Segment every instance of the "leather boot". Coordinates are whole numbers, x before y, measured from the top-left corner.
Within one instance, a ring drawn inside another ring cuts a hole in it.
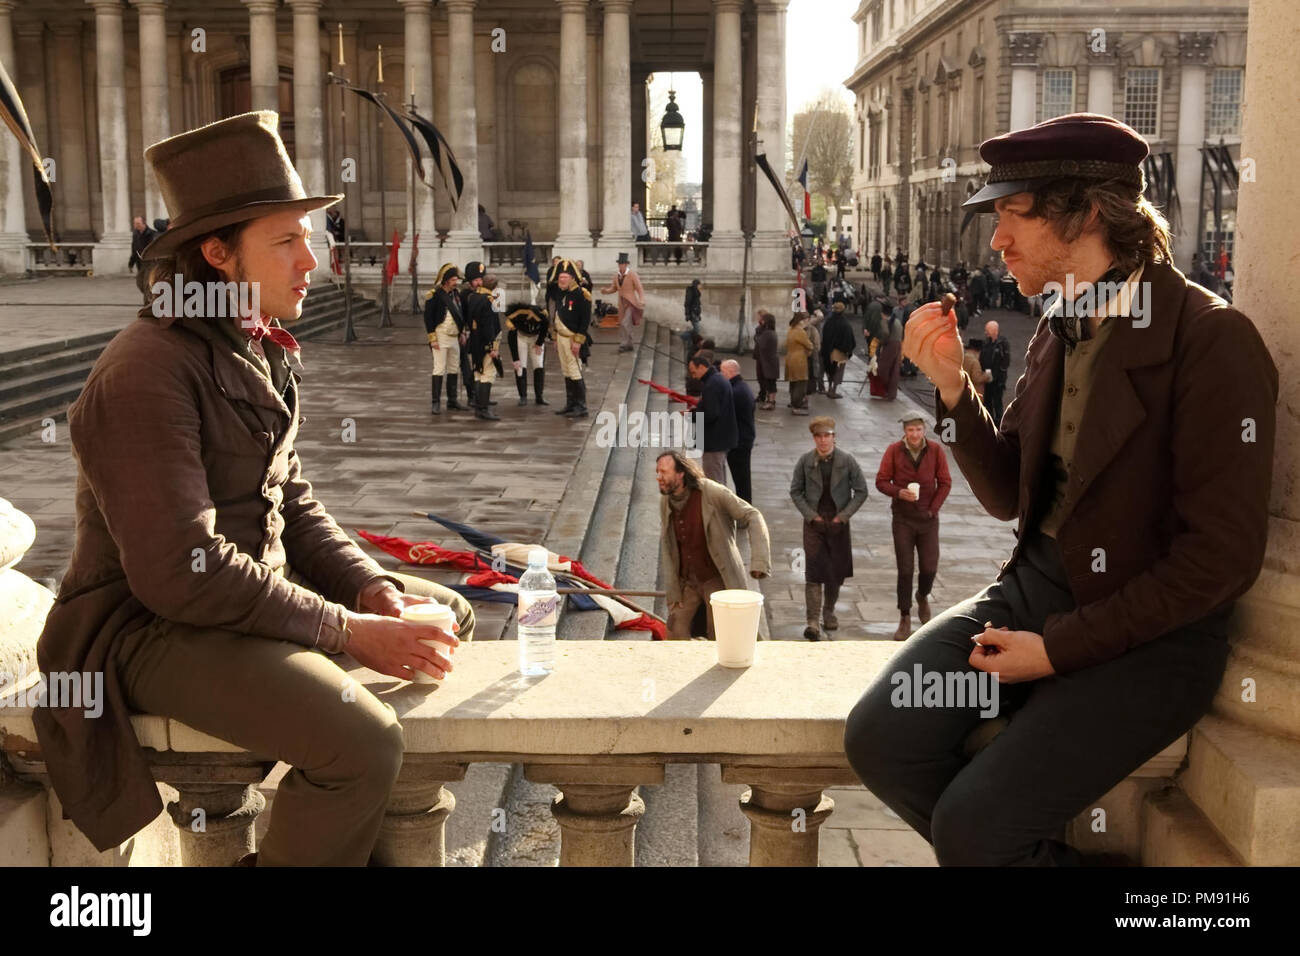
[[[572,419],[588,418],[588,410],[586,406],[586,396],[585,381],[580,379],[574,381],[575,402],[574,407],[567,416]]]
[[[500,417],[493,412],[490,407],[490,401],[491,383],[477,383],[477,401],[475,411],[475,417],[482,420],[493,421],[500,421]]]
[[[467,410],[466,406],[460,405],[457,400],[457,392],[459,375],[449,373],[446,377],[447,385],[447,401],[446,406],[449,411],[462,411]]]
[[[437,375],[431,376],[431,389],[432,395],[431,414],[436,415],[441,415],[441,398],[443,382],[443,376]]]
[[[804,638],[811,641],[820,641],[821,635],[818,626],[821,617],[823,605],[823,588],[821,584],[805,583],[806,619],[807,625],[803,633]]]
[[[534,401],[536,405],[550,405],[543,399],[544,375],[544,369],[538,368],[533,371],[533,380],[535,397]]]
[[[528,405],[527,394],[527,377],[526,372],[518,374],[515,378],[519,397],[518,404],[520,407]]]
[[[555,412],[556,415],[568,415],[573,409],[575,401],[575,394],[573,386],[573,380],[564,377],[566,398],[566,402],[563,408]]]
[[[924,597],[917,593],[916,598],[918,609],[918,617],[921,624],[927,623],[931,618],[931,611],[928,599],[928,595]]]
[[[894,641],[903,641],[907,640],[911,633],[910,612],[902,612],[900,618],[900,623],[893,637]]]

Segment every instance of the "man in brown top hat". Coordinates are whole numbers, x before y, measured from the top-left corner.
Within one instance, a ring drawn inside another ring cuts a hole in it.
[[[399,618],[405,605],[436,599],[455,608],[461,641],[472,638],[474,619],[468,604],[447,589],[384,571],[352,542],[314,497],[294,447],[300,419],[298,343],[278,323],[298,318],[316,260],[309,248],[310,212],[343,197],[307,196],[278,135],[276,113],[265,111],[233,117],[159,142],[145,151],[173,220],[147,250],[155,299],[104,350],[68,418],[78,463],[76,543],[67,573],[37,647],[42,672],[103,672],[107,703],[99,720],[71,708],[40,708],[35,715],[41,751],[65,811],[100,850],[119,844],[156,817],[162,807],[150,767],[129,720],[132,711],[166,716],[261,756],[285,761],[294,768],[279,785],[273,819],[257,855],[259,864],[364,865],[370,856],[403,755],[402,730],[392,709],[352,681],[329,655],[345,653],[374,672],[405,680],[418,670],[438,678],[452,668],[445,654],[420,640],[456,645],[455,636]],[[172,283],[207,286],[206,305],[177,309],[165,293]],[[259,306],[249,309],[233,291],[258,290]]]
[[[936,303],[920,306],[907,325],[903,351],[936,385],[935,432],[953,453],[979,502],[996,518],[1018,520],[1017,543],[992,584],[917,630],[848,717],[845,744],[850,761],[870,790],[932,843],[940,864],[1047,865],[1081,862],[1080,850],[1058,841],[1063,826],[1205,715],[1224,675],[1231,608],[1258,576],[1265,552],[1278,390],[1277,369],[1250,319],[1187,279],[1172,264],[1169,226],[1143,196],[1146,144],[1133,129],[1105,115],[1071,114],[984,142],[980,154],[991,167],[987,185],[965,204],[1000,217],[992,239],[1025,296],[1053,292],[999,427],[982,405],[966,372],[955,317]],[[891,703],[891,675],[915,670],[974,680],[996,676],[1011,723],[972,759],[962,754],[965,741],[981,723],[980,704],[967,696],[921,712]]]

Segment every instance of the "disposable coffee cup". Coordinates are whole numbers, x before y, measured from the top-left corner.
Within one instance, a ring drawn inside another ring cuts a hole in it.
[[[454,610],[449,606],[434,602],[429,602],[408,606],[403,611],[401,619],[436,627],[451,635],[456,619]],[[415,670],[412,674],[411,682],[425,684],[441,683],[440,679],[431,676],[423,671]],[[445,657],[454,653],[454,649],[447,644],[434,640],[422,640],[421,643],[441,651]]]
[[[753,664],[764,597],[761,593],[744,589],[725,589],[714,592],[709,598],[713,615],[719,666],[731,668],[745,668]]]
[[[907,485],[907,488],[911,493],[919,498],[919,494],[920,486],[918,482],[912,482]]]

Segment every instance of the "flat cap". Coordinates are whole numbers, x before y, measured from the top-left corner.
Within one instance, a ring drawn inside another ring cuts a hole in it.
[[[986,184],[962,205],[971,212],[993,212],[995,199],[1022,192],[1032,192],[1054,180],[1065,178],[1102,180],[1115,179],[1131,184],[1138,193],[1146,187],[1142,165],[1149,152],[1148,144],[1132,127],[1112,117],[1090,113],[1072,113],[1050,119],[1029,128],[987,139],[980,147],[980,156],[991,168]]]

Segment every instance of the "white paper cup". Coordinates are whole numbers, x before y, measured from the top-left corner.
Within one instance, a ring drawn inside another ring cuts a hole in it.
[[[456,620],[454,609],[449,606],[434,602],[429,602],[409,606],[404,609],[402,615],[403,620],[411,621],[437,627],[449,634],[453,634],[453,626]],[[422,671],[412,671],[412,682],[425,684],[440,683],[440,679],[433,677]],[[453,648],[443,642],[432,640],[424,640],[420,642],[438,650],[446,657],[454,653]]]
[[[709,598],[713,615],[719,666],[733,668],[744,668],[752,665],[756,649],[759,623],[763,608],[764,597],[761,593],[744,589],[725,589],[714,592]]]
[[[914,495],[919,496],[920,485],[916,482],[912,482],[907,485],[907,489]]]

